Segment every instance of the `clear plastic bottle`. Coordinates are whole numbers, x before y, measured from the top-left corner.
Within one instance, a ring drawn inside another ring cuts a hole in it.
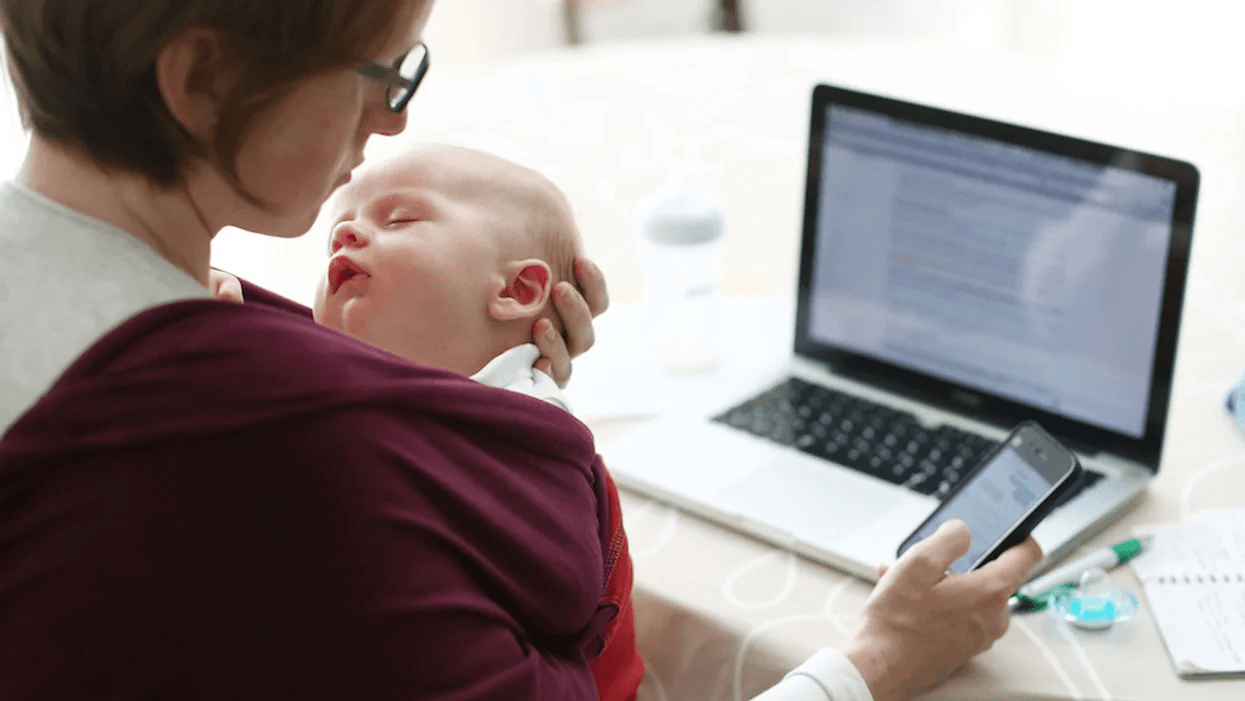
[[[705,372],[716,368],[719,360],[717,347],[721,268],[721,244],[724,217],[722,208],[711,199],[676,187],[671,187],[649,199],[641,206],[639,217],[644,274],[646,305],[657,363],[668,371],[681,374]]]

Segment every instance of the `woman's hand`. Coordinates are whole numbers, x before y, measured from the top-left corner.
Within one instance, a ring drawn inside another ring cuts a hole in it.
[[[244,302],[241,284],[237,277],[230,274],[213,268],[209,274],[209,290],[215,299],[240,303]]]
[[[972,572],[963,574],[947,573],[947,568],[969,550],[971,535],[967,526],[959,520],[945,523],[933,535],[913,546],[883,575],[865,605],[860,624],[843,651],[856,666],[877,701],[905,699],[943,682],[975,655],[989,648],[1009,627],[1007,602],[1041,558],[1041,550],[1032,538],[1006,551],[999,558]]]
[[[543,355],[535,364],[536,368],[550,375],[560,387],[565,387],[571,376],[571,359],[590,349],[596,340],[591,320],[606,310],[609,303],[605,280],[599,268],[587,258],[576,258],[574,269],[583,295],[571,283],[564,281],[558,283],[552,293],[554,305],[565,326],[565,336],[558,334],[552,323],[547,319],[540,319],[533,326],[533,339]]]

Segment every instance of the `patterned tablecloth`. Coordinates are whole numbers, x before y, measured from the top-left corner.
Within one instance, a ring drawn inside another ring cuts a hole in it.
[[[1245,505],[1245,438],[1222,409],[1222,394],[1245,370],[1245,237],[1241,230],[1245,183],[1245,68],[1176,67],[1164,76],[1136,76],[1122,67],[943,46],[836,40],[747,37],[685,40],[571,50],[517,60],[473,75],[439,76],[434,69],[413,104],[407,134],[372,146],[378,155],[408,139],[443,141],[484,148],[542,170],[564,188],[574,205],[590,252],[608,274],[619,317],[641,296],[640,267],[634,220],[635,205],[677,173],[685,183],[726,203],[725,292],[729,297],[790,296],[795,288],[810,91],[819,79],[1191,160],[1203,175],[1167,446],[1160,474],[1137,507],[1091,542],[1094,547],[1125,538],[1137,523],[1174,520],[1205,508]],[[853,625],[871,585],[634,494],[624,492],[624,510],[636,565],[639,638],[652,672],[644,685],[645,699],[739,699],[755,694],[820,646],[842,642]],[[1245,680],[1181,681],[1174,674],[1145,605],[1135,621],[1098,633],[1070,630],[1044,614],[1016,617],[1006,637],[927,698],[1207,700],[1245,699]],[[272,244],[273,256],[257,272],[240,259],[234,269],[301,299],[311,293],[324,239],[322,235]],[[588,398],[597,416],[588,417],[608,460],[608,442],[655,408],[621,408]],[[578,366],[588,384],[593,354],[607,356],[608,316],[601,318],[602,344]],[[758,347],[782,350],[783,331],[760,325]],[[1127,566],[1111,573],[1112,582],[1140,590]],[[215,259],[229,261],[231,238],[221,237]]]

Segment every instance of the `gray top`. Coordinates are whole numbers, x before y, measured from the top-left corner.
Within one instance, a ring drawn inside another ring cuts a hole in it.
[[[109,224],[65,207],[16,182],[0,184],[0,432],[4,431],[45,393],[70,364],[107,332],[142,311],[174,301],[209,297],[207,289],[138,239]]]

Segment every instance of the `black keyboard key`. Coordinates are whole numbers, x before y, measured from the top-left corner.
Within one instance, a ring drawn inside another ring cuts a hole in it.
[[[759,436],[888,480],[925,494],[946,495],[993,444],[989,439],[948,426],[929,428],[921,426],[914,415],[861,398],[792,378],[718,416],[714,420]]]
[[[774,427],[770,432],[768,437],[772,440],[782,445],[792,445],[795,441],[795,437],[789,426],[778,425]]]
[[[939,481],[933,477],[923,473],[917,473],[922,475],[922,479],[913,489],[919,493],[932,496],[939,486]]]

